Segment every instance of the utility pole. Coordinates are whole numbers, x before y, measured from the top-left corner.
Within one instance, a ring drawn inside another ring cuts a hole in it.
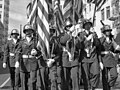
[[[22,24],[20,24],[20,39],[22,39]]]

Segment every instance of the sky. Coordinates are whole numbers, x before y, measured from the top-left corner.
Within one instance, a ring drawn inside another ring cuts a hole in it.
[[[9,19],[9,26],[8,35],[12,29],[16,29],[20,30],[20,25],[22,25],[22,28],[27,22],[26,8],[28,4],[31,0],[9,0],[10,2],[10,6]]]

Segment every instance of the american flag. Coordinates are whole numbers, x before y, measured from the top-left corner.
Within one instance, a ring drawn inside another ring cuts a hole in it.
[[[48,58],[50,57],[49,42],[49,34],[50,36],[49,28],[48,13],[49,15],[48,8],[48,0],[38,0],[38,4],[36,5],[38,5],[37,9],[38,9],[37,24],[37,28],[39,37],[40,44],[42,48],[42,50],[45,56]]]
[[[73,12],[73,0],[65,0],[63,7],[63,13],[64,19],[68,18],[69,16],[70,18]]]
[[[83,9],[83,0],[74,0],[74,4],[75,16],[74,20],[77,22],[78,22],[78,19],[81,18]]]
[[[37,11],[37,0],[33,0],[35,1],[29,3],[27,7],[27,8],[28,13],[27,11],[28,15],[27,13],[28,21],[27,22],[32,25],[34,29],[36,29],[36,25]]]
[[[54,16],[56,17],[56,21],[57,31],[60,33],[58,34],[63,33],[64,33],[64,28],[63,30],[64,24],[64,20],[61,8],[60,7],[60,0],[55,0],[54,3],[54,13],[55,15]]]
[[[50,34],[49,30],[48,15],[49,14],[48,11],[49,11],[48,6],[48,1],[51,1],[49,0],[34,0],[32,3],[32,9],[29,16],[28,20],[28,24],[29,22],[33,27],[35,24],[36,28],[35,29],[38,35],[38,46],[42,47],[41,48],[41,50],[45,57],[48,58],[50,57],[49,48],[49,34],[50,36],[49,32]]]
[[[65,0],[65,2],[63,6],[63,11],[64,19],[68,18],[69,17],[73,20],[75,20],[77,22],[80,17],[81,17],[83,8],[83,0]],[[73,13],[75,16],[73,19]],[[73,7],[74,7],[74,8],[73,9]],[[74,9],[74,12],[73,11]]]
[[[27,17],[28,19],[32,10],[32,3],[30,2],[27,6],[26,10],[27,14]]]
[[[96,11],[97,11],[101,10],[100,9],[107,0],[87,0],[88,3],[94,3],[95,4],[96,2],[96,8],[97,6]]]

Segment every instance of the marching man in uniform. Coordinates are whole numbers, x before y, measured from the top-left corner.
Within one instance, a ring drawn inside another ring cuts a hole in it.
[[[99,51],[100,42],[95,32],[91,32],[90,30],[93,24],[89,20],[85,20],[83,23],[83,27],[84,31],[79,33],[80,42],[82,43],[82,46],[85,46],[81,49],[80,58],[80,59],[82,63],[81,66],[82,64],[82,75],[84,87],[85,90],[89,90],[87,89],[90,88],[93,90],[96,90],[94,89],[98,86],[100,75],[99,60],[98,58],[100,53],[99,54],[100,49]]]
[[[18,85],[17,81],[14,80],[18,80],[16,79],[20,77],[15,77],[18,75],[16,74],[20,74],[16,72],[16,61],[15,56],[16,58],[16,52],[18,45],[20,41],[19,37],[18,39],[19,33],[17,29],[13,29],[11,32],[11,39],[7,41],[7,42],[5,46],[4,53],[3,68],[6,68],[6,65],[8,65],[10,71],[10,75],[11,81],[12,90],[15,90],[15,85],[17,87],[18,86],[17,83]]]
[[[117,45],[113,38],[113,35],[111,33],[112,30],[109,25],[104,25],[102,29],[103,31],[102,30],[103,35],[100,39],[102,47],[101,45],[101,53],[103,65],[104,67],[102,71],[102,76],[103,90],[110,90],[110,88],[114,86],[115,83],[118,76],[117,73],[117,67],[116,69],[117,63],[117,57],[116,59],[117,55],[115,53],[116,50],[120,50],[120,49],[119,45]],[[108,79],[108,72],[110,72],[110,79]]]
[[[21,82],[22,90],[36,90],[37,75],[38,63],[38,59],[41,54],[41,53],[37,48],[37,44],[34,39],[33,35],[35,32],[32,28],[32,26],[28,24],[27,23],[24,27],[23,32],[25,35],[25,39],[20,42],[18,47],[17,50],[16,58],[16,62],[18,62],[17,67],[21,67],[20,68]]]
[[[62,80],[60,79],[62,79],[61,74],[61,68],[62,70],[61,63],[61,58],[62,52],[61,48],[59,44],[58,37],[54,34],[56,34],[56,30],[55,32],[56,29],[52,27],[51,29],[50,27],[50,47],[51,59],[54,59],[54,62],[50,64],[52,65],[48,68],[50,68],[50,73],[49,73],[51,84],[51,90],[62,90],[61,87]]]

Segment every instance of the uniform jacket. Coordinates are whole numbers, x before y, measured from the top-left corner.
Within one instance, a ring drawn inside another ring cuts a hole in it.
[[[82,62],[86,62],[90,63],[96,61],[94,60],[99,60],[98,58],[99,56],[100,50],[101,48],[100,49],[100,45],[101,47],[100,42],[96,34],[97,33],[92,33],[94,34],[93,38],[93,42],[86,40],[85,35],[87,37],[88,36],[86,32],[84,31],[80,33],[79,34],[80,41],[82,45],[82,47],[80,55],[80,59]],[[92,44],[92,47],[90,51],[90,57],[87,57],[87,54],[85,50],[86,47],[91,46]]]
[[[117,60],[115,60],[115,58],[112,53],[107,53],[109,54],[102,54],[102,60],[105,67],[112,67],[116,66],[117,62]],[[110,43],[106,42],[106,38],[105,37],[101,37],[100,39],[102,47],[101,48],[101,52],[108,51],[110,51],[114,53],[114,48],[112,40]]]
[[[57,39],[59,39],[55,36],[53,36],[52,38],[51,36],[50,47],[51,58],[55,59],[55,63],[59,66],[60,65],[61,67],[62,63],[62,57],[61,59],[62,55],[62,48]]]
[[[69,48],[69,50],[71,54],[74,54],[73,58],[71,62],[71,67],[77,66],[79,63],[79,57],[81,48],[81,44],[78,38],[76,37],[77,38],[73,38],[68,42]]]
[[[65,47],[67,51],[64,51],[63,50],[62,57],[62,62],[64,67],[69,67],[78,66],[79,62],[79,57],[81,45],[79,40],[77,39],[79,38],[73,38],[73,37],[69,40],[68,41],[66,44],[66,47]],[[72,56],[72,60],[70,62],[69,60],[69,56],[67,52],[68,50],[68,53],[69,51]]]
[[[5,46],[4,51],[4,57],[3,62],[8,64],[9,67],[15,67],[15,65],[16,59],[15,61],[16,50],[18,46],[19,41],[20,42],[19,38],[16,43],[13,41],[13,39],[10,40],[8,40]],[[14,54],[12,57],[10,54],[10,53]]]
[[[37,48],[37,42],[36,44],[34,39],[33,39],[28,43],[26,39],[25,39],[23,40],[19,43],[19,45],[17,49],[16,60],[20,62],[21,70],[24,72],[29,72],[35,70],[39,69],[38,68],[38,59],[35,58],[37,57],[42,54],[41,53]],[[32,49],[36,49],[37,51],[37,55],[33,58],[23,58],[23,55],[31,55],[31,51]]]

